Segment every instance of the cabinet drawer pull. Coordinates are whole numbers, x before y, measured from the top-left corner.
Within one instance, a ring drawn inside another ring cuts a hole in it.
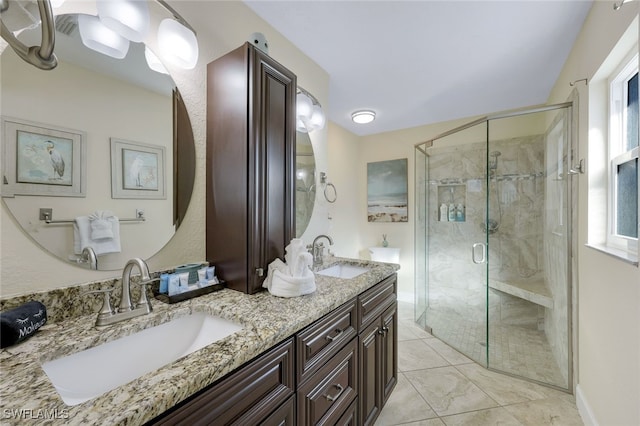
[[[326,399],[331,402],[332,402],[338,399],[342,394],[344,390],[344,389],[340,384],[336,384],[333,386],[335,386],[338,391],[338,392],[335,396],[325,395]]]
[[[257,276],[260,277],[264,276],[264,269],[262,268],[256,268],[255,273],[256,271]]]
[[[344,330],[338,329],[336,329],[337,334],[334,336],[327,335],[326,338],[328,340],[332,342],[336,339],[340,337],[343,334]]]

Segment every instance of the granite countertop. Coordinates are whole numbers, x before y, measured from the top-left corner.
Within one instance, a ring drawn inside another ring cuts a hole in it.
[[[397,271],[399,265],[333,257],[325,261],[325,267],[337,262],[370,266],[370,271],[349,280],[316,275],[317,291],[312,294],[294,298],[278,298],[265,291],[252,296],[226,289],[182,302],[169,305],[153,299],[153,313],[113,325],[103,330],[97,330],[94,326],[96,314],[45,325],[31,338],[17,345],[0,351],[0,399],[1,403],[0,424],[46,424],[110,425],[121,424],[140,425],[152,419],[323,316]],[[75,406],[66,406],[40,366],[44,362],[108,342],[195,311],[204,312],[240,323],[243,329],[202,349],[91,400]]]

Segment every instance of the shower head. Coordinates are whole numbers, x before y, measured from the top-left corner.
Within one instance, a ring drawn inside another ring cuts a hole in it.
[[[495,158],[496,160],[497,158],[497,157],[501,155],[501,152],[499,151],[493,151],[489,153],[489,155]]]

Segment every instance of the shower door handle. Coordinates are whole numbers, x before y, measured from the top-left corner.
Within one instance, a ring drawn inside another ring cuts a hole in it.
[[[475,264],[481,264],[486,262],[486,247],[484,243],[474,243],[472,247],[472,259]],[[477,256],[477,250],[476,250],[479,246],[481,249],[481,257],[478,261]]]

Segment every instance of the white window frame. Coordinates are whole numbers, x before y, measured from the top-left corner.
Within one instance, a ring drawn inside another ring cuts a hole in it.
[[[638,239],[617,234],[617,166],[637,158],[640,151],[639,146],[629,150],[626,149],[626,113],[628,81],[637,73],[639,68],[638,64],[639,58],[637,45],[625,58],[611,75],[609,82],[610,101],[609,106],[609,135],[608,166],[609,170],[608,195],[608,219],[607,246],[624,251],[637,256],[639,244]]]

